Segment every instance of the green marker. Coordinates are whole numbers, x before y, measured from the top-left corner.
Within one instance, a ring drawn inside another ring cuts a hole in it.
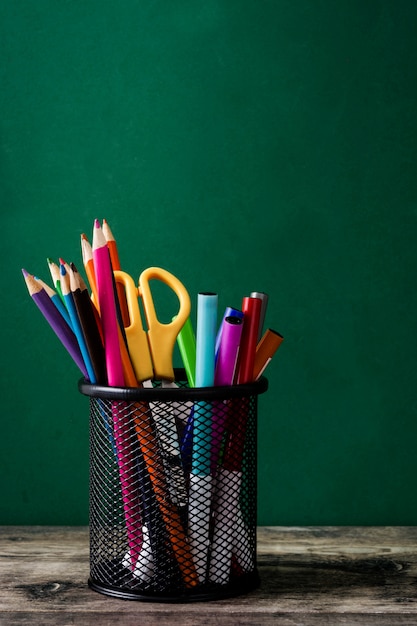
[[[195,387],[196,352],[196,340],[190,317],[189,316],[177,337],[177,342],[184,365],[188,381],[190,387]]]

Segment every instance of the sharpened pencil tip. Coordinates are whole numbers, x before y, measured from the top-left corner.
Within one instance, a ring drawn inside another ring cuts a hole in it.
[[[94,227],[96,228],[100,228],[100,223],[98,219],[95,219],[94,223]]]
[[[28,275],[29,277],[29,273],[23,268],[22,267],[22,272],[24,277],[26,278]]]

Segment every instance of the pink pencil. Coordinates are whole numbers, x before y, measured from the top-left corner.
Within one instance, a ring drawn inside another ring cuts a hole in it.
[[[102,321],[106,363],[108,382],[110,386],[123,387],[125,383],[124,378],[122,361],[120,351],[117,316],[110,258],[106,240],[102,231],[99,221],[95,220],[92,246],[97,285],[100,313]]]
[[[112,412],[116,448],[129,547],[129,554],[125,560],[130,569],[134,570],[143,540],[141,517],[138,507],[138,495],[135,478],[136,468],[136,461],[132,447],[132,426],[130,413],[125,407],[125,403],[118,401],[112,401]],[[125,383],[120,349],[117,317],[111,265],[107,243],[98,220],[95,220],[92,245],[94,263],[100,312],[102,324],[108,382],[109,386],[124,387]]]

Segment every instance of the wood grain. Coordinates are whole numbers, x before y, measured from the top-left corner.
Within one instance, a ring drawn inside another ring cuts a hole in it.
[[[3,526],[0,530],[0,626],[8,626],[33,624],[49,626],[89,625],[102,626],[121,624],[125,626],[148,625],[171,626],[177,622],[185,626],[208,624],[227,626],[270,624],[286,626],[305,625],[388,625],[417,624],[417,527],[263,527],[258,529],[258,564],[261,581],[260,588],[244,596],[216,601],[180,604],[169,604],[112,599],[90,590],[87,586],[89,571],[89,548],[88,527],[9,527]]]

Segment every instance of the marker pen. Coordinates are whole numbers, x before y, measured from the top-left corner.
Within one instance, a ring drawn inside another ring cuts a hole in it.
[[[244,297],[242,303],[242,310],[244,314],[244,320],[242,333],[237,376],[237,384],[243,384],[253,381],[253,373],[259,324],[262,302],[259,298],[249,297]]]
[[[232,385],[235,373],[242,332],[243,326],[243,313],[241,317],[233,315],[225,317],[224,321],[216,364],[214,385]]]
[[[257,292],[255,291],[250,293],[250,296],[260,299],[262,302],[260,316],[257,340],[259,342],[262,336],[263,332],[263,328],[266,315],[266,310],[267,310],[269,295],[264,292]]]
[[[203,401],[195,402],[194,410],[193,433],[192,466],[189,488],[189,534],[190,546],[199,582],[204,583],[206,575],[209,543],[211,500],[211,476],[210,471],[212,408],[211,403]],[[214,293],[198,293],[196,348],[196,374],[195,379],[196,387],[205,387],[214,385],[215,363],[215,349],[218,296]]]
[[[281,334],[271,329],[267,329],[264,334],[261,340],[257,345],[254,364],[253,377],[254,380],[258,380],[262,374],[281,344],[284,338]]]
[[[228,306],[225,310],[216,338],[216,345],[215,349],[216,359],[217,361],[220,344],[224,321],[226,318],[231,316],[236,317],[243,319],[243,313],[241,310]]]
[[[238,356],[243,325],[243,318],[235,316],[229,316],[224,319],[223,328],[215,372],[215,385],[224,385],[228,386],[233,384]],[[227,418],[229,405],[227,402],[217,400],[213,402],[212,419],[211,471],[213,475],[215,474],[219,457],[224,430],[224,426]]]
[[[177,336],[177,342],[187,376],[189,387],[195,387],[196,352],[196,340],[190,317],[188,318]]]

